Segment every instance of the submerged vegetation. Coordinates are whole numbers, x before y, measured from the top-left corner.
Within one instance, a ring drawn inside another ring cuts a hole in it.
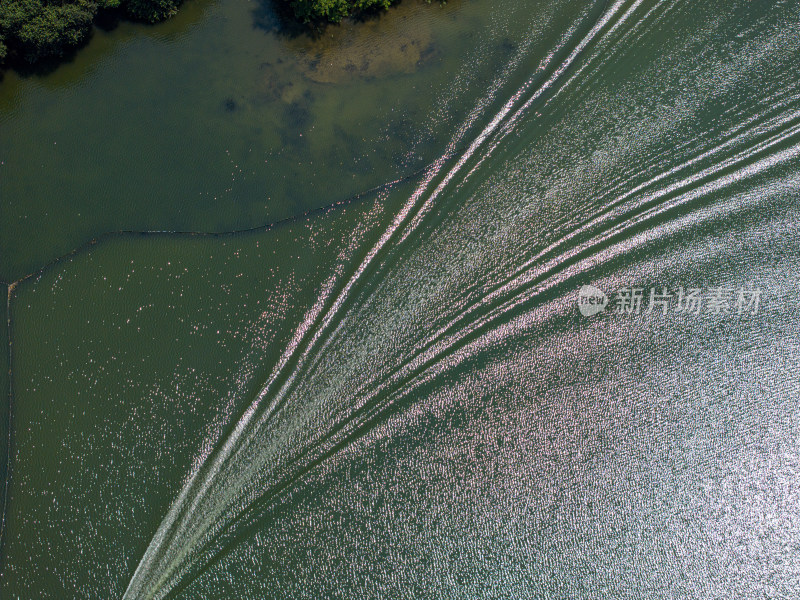
[[[169,17],[176,13],[181,0],[0,0],[0,64],[7,58],[33,63],[63,55],[82,44],[89,36],[92,26],[100,15],[114,13],[136,20],[153,23]],[[387,8],[397,0],[279,0],[297,19],[305,23],[339,22],[345,17],[373,10]]]

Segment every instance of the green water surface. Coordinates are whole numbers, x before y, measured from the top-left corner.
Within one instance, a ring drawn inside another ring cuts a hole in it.
[[[12,440],[0,568],[0,596],[25,599],[506,598],[792,598],[800,584],[800,448],[800,339],[797,320],[800,126],[800,4],[759,1],[501,2],[404,3],[376,21],[347,25],[316,40],[289,34],[260,3],[190,2],[175,20],[148,30],[128,24],[97,36],[73,62],[44,77],[5,76],[0,117],[2,270],[13,284],[10,306]],[[587,284],[609,292],[627,287],[761,290],[759,310],[605,312],[588,318],[578,311],[578,290]]]

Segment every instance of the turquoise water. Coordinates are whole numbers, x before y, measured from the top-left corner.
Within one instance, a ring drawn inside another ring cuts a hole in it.
[[[11,598],[790,598],[800,581],[796,560],[800,514],[798,428],[798,155],[800,147],[797,41],[800,7],[793,2],[508,2],[449,3],[446,9],[409,4],[366,26],[365,45],[394,30],[405,41],[428,26],[439,41],[433,61],[409,67],[395,53],[374,59],[361,79],[325,43],[257,29],[232,3],[198,4],[173,23],[172,54],[162,70],[177,72],[196,32],[239,32],[219,64],[260,64],[267,56],[242,54],[250,35],[269,40],[296,61],[282,68],[314,93],[313,131],[341,129],[362,138],[336,156],[368,155],[369,169],[357,174],[329,160],[283,184],[299,145],[259,170],[227,202],[176,206],[153,199],[148,186],[178,196],[222,182],[212,162],[175,166],[132,189],[115,175],[105,183],[131,198],[98,219],[61,215],[66,230],[41,249],[19,228],[4,236],[6,273],[19,273],[74,246],[81,249],[14,284],[11,302],[13,440],[0,589]],[[705,304],[699,314],[667,310],[581,315],[578,290],[586,284],[605,291],[703,289]],[[189,128],[207,141],[187,145],[194,160],[260,118],[267,137],[281,125],[297,133],[310,131],[268,111],[239,113],[252,97],[242,91],[229,115],[240,123]],[[85,55],[95,71],[82,71],[74,91],[90,98],[102,81],[121,81],[110,65],[121,59],[146,61],[148,39],[124,40],[125,28],[110,35],[119,59],[90,46]],[[42,98],[66,102],[64,88],[11,78],[2,84],[25,92],[2,127],[19,127]],[[366,133],[394,120],[384,103],[396,97],[412,124],[379,143]],[[253,231],[218,235],[131,232],[80,245],[104,232],[128,229],[217,230],[247,227]],[[47,225],[48,217],[19,196],[3,208]],[[3,179],[3,191],[56,185],[23,175]],[[709,311],[714,287],[732,290],[728,312]],[[736,290],[761,291],[758,309],[736,306]],[[321,134],[306,149],[310,158],[340,138]],[[337,99],[358,98],[350,113],[323,109]],[[222,75],[202,82],[217,103]],[[302,66],[309,47],[327,60]],[[162,155],[143,152],[139,160],[158,165]],[[88,178],[87,199],[103,204]],[[83,188],[83,171],[74,166],[76,188]]]

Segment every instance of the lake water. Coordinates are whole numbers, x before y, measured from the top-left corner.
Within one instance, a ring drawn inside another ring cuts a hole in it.
[[[0,562],[2,598],[241,599],[282,598],[789,598],[800,585],[800,412],[798,165],[800,150],[800,4],[786,1],[450,1],[446,6],[408,1],[377,19],[330,29],[316,40],[291,30],[263,3],[189,1],[174,20],[151,28],[125,24],[96,36],[74,61],[45,76],[6,74],[0,86],[0,276],[9,284],[9,344],[11,438]],[[585,317],[579,309],[582,285],[612,298],[606,311]],[[686,304],[691,289],[700,290],[701,305]]]

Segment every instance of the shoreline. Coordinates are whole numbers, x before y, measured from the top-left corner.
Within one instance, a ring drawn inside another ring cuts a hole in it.
[[[29,4],[23,5],[20,0],[9,0],[5,6],[0,7],[0,81],[5,72],[11,70],[23,74],[45,74],[72,60],[91,40],[97,30],[112,31],[123,23],[154,25],[174,18],[183,4],[183,0],[122,0],[118,6],[104,6],[104,0],[91,4],[84,0],[72,0],[58,6],[40,4],[38,10],[31,10]],[[309,34],[318,35],[327,27],[345,21],[362,22],[381,14],[403,0],[367,0],[360,4],[351,0],[331,8],[321,0],[268,0],[263,3],[278,19],[289,35]],[[423,0],[430,5],[432,0]]]

